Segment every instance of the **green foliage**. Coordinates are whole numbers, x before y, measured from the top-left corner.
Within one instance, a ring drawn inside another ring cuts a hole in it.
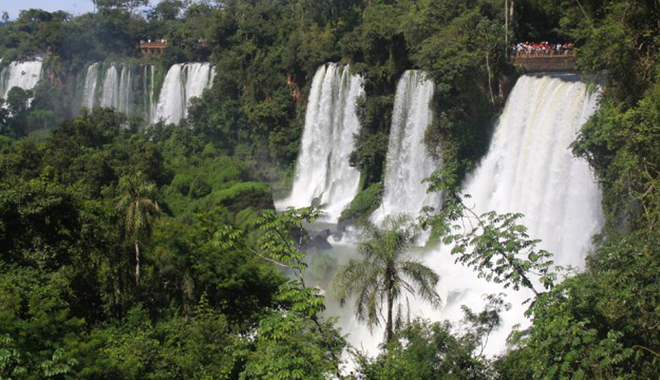
[[[382,183],[376,183],[363,190],[358,193],[351,203],[348,208],[343,211],[339,219],[340,223],[348,221],[349,222],[357,222],[358,224],[370,216],[376,209],[380,203],[384,187]]]
[[[495,295],[490,295],[488,304],[483,311],[476,313],[464,306],[465,317],[460,328],[447,321],[432,323],[426,320],[417,319],[407,324],[395,334],[396,344],[391,345],[386,351],[373,360],[361,355],[357,357],[361,372],[369,379],[466,379],[493,379],[495,374],[488,360],[476,351],[486,342],[490,333],[500,325],[499,313],[508,307],[501,298]]]
[[[142,174],[138,172],[137,175],[122,177],[119,182],[119,187],[123,194],[116,205],[119,212],[124,214],[123,224],[127,240],[134,244],[135,252],[135,278],[136,286],[139,282],[140,274],[140,240],[148,239],[152,232],[154,225],[161,214],[161,209],[157,199],[155,185],[144,181]]]
[[[307,267],[305,253],[298,249],[305,241],[307,236],[301,224],[315,221],[322,214],[314,207],[296,209],[291,208],[278,214],[272,211],[265,211],[256,223],[261,235],[254,246],[244,240],[244,235],[235,227],[227,225],[216,233],[214,238],[218,246],[227,249],[243,246],[260,258],[280,267],[290,269],[294,278],[280,285],[276,300],[290,307],[291,313],[273,314],[261,320],[257,331],[256,348],[240,379],[256,377],[280,378],[284,379],[325,378],[330,374],[337,373],[340,355],[345,343],[331,322],[322,322],[318,316],[325,308],[319,289],[306,286],[302,273]]]
[[[442,231],[444,244],[451,247],[451,253],[458,256],[456,261],[474,269],[479,277],[497,283],[502,283],[505,288],[511,287],[515,290],[525,287],[532,290],[538,297],[539,293],[530,277],[531,273],[535,274],[540,284],[546,289],[552,288],[557,280],[556,270],[561,270],[561,267],[553,267],[552,254],[545,250],[536,248],[541,240],[529,238],[526,227],[517,222],[524,216],[516,213],[501,214],[491,211],[477,216],[465,203],[464,199],[470,199],[470,194],[464,194],[455,181],[455,173],[449,168],[435,173],[424,181],[429,183],[429,191],[444,191],[444,200],[440,212],[436,217],[429,214],[435,210],[429,207],[425,208],[426,218],[422,217],[424,227],[434,226]]]
[[[272,212],[272,201],[266,184],[248,181],[255,176],[250,165],[220,154],[207,135],[185,130],[155,129],[145,135],[126,127],[126,119],[108,110],[96,110],[64,123],[42,141],[26,138],[5,147],[0,154],[3,169],[0,187],[0,337],[11,336],[0,345],[0,370],[3,377],[24,378],[53,376],[63,378],[238,378],[241,372],[268,377],[275,373],[292,373],[320,377],[336,372],[344,342],[331,323],[323,321],[316,315],[325,308],[319,290],[285,278],[270,265],[277,259],[296,269],[304,267],[305,256],[290,244],[303,238],[301,222],[318,217],[318,211],[310,210],[279,215]],[[235,224],[240,236],[233,247],[219,244],[217,238],[227,223]],[[184,198],[199,202],[188,207],[168,207],[168,201]],[[285,352],[296,352],[298,356],[290,364],[277,364]],[[266,260],[249,250],[253,247],[266,250],[273,261]],[[139,292],[131,269],[140,262]],[[295,326],[299,334],[278,335],[275,331],[288,331],[286,326]],[[161,206],[166,211],[158,222],[154,221]],[[186,195],[176,190],[188,187]]]
[[[401,328],[376,360],[361,359],[361,370],[371,378],[655,378],[658,372],[658,243],[660,158],[657,131],[660,120],[658,5],[645,0],[515,1],[509,40],[575,41],[581,69],[609,71],[600,109],[580,133],[573,151],[589,161],[602,183],[607,227],[586,271],[557,283],[549,253],[539,249],[515,214],[471,214],[457,185],[486,149],[491,121],[501,107],[512,75],[505,59],[504,5],[498,0],[311,1],[307,0],[198,2],[164,0],[141,15],[136,9],[144,0],[98,0],[96,13],[75,16],[32,9],[0,25],[0,54],[3,63],[45,55],[43,79],[32,91],[12,89],[0,113],[0,378],[325,378],[336,375],[344,342],[331,322],[320,319],[325,300],[317,288],[306,287],[302,274],[308,259],[298,248],[308,240],[301,223],[320,217],[315,208],[274,213],[268,182],[287,183],[298,152],[306,99],[314,69],[328,61],[347,63],[364,78],[366,96],[359,101],[360,132],[349,161],[362,172],[361,191],[341,219],[347,223],[371,214],[381,195],[396,81],[406,69],[423,69],[435,83],[434,118],[424,137],[429,152],[442,158],[447,172],[431,181],[432,189],[444,189],[442,215],[424,222],[453,245],[457,260],[476,269],[481,276],[514,288],[533,287],[530,273],[537,273],[543,286],[528,309],[533,325],[513,338],[514,349],[495,364],[495,375],[479,351],[505,305],[495,296],[481,313],[465,309],[466,319],[460,334],[447,324],[417,321]],[[140,134],[141,123],[107,110],[86,111],[72,121],[74,74],[83,73],[89,62],[118,62],[156,65],[155,90],[159,89],[170,64],[188,61],[211,61],[217,70],[213,86],[191,105],[185,128],[157,125]],[[133,204],[159,204],[164,210],[161,220],[126,218],[128,207],[116,208],[126,181],[140,171],[150,185],[149,196],[129,197]],[[365,286],[363,317],[376,317],[385,296],[380,289],[364,285],[375,279],[358,272],[377,267],[374,260],[356,268],[351,287]],[[364,244],[360,251],[370,258],[404,249],[411,235],[381,234],[379,243]],[[171,45],[162,57],[127,61],[121,57],[135,56],[139,40],[166,38]],[[423,293],[437,301],[434,275],[414,263],[399,267],[422,285]],[[142,270],[139,293],[132,279],[135,237],[140,236]],[[452,229],[455,222],[471,219],[474,228]],[[292,275],[288,280],[275,267]]]

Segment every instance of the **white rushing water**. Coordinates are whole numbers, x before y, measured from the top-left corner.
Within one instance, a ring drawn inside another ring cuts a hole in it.
[[[0,74],[0,96],[5,100],[9,92],[14,87],[18,87],[25,90],[29,90],[35,87],[41,76],[42,65],[42,61],[26,61],[22,62],[11,62],[7,67],[3,68]]]
[[[296,167],[294,182],[290,197],[276,203],[278,209],[289,207],[305,207],[315,203],[323,204],[328,222],[336,222],[342,212],[350,203],[358,192],[360,173],[349,165],[349,156],[354,149],[354,135],[360,131],[360,125],[356,112],[356,101],[363,93],[363,79],[359,76],[350,73],[350,67],[332,63],[321,66],[314,76],[308,101],[301,147]]]
[[[424,206],[431,206],[437,208],[440,204],[440,196],[436,193],[426,194],[427,185],[422,183],[423,179],[428,177],[441,166],[429,154],[424,139],[427,128],[432,121],[432,112],[430,105],[434,91],[434,85],[432,81],[426,78],[423,72],[416,70],[409,70],[404,73],[397,86],[387,156],[383,199],[380,207],[374,212],[372,219],[377,223],[381,223],[386,216],[402,213],[406,213],[416,217]]]
[[[117,109],[119,102],[119,76],[116,68],[114,64],[112,64],[107,68],[103,83],[101,95],[100,104],[101,107],[105,107]]]
[[[598,93],[590,92],[586,83],[580,81],[578,76],[569,74],[547,76],[523,76],[517,82],[496,127],[489,151],[477,169],[467,180],[465,192],[473,197],[467,201],[478,215],[493,210],[499,213],[521,213],[525,215],[521,221],[528,229],[529,237],[542,239],[540,247],[553,253],[555,264],[583,268],[585,258],[592,246],[590,238],[601,230],[603,223],[600,190],[587,162],[573,156],[570,147],[581,127],[597,108]],[[483,295],[503,292],[513,308],[503,314],[504,325],[492,334],[485,352],[492,355],[502,352],[505,347],[506,338],[516,323],[526,327],[530,323],[523,315],[528,306],[521,303],[532,296],[529,290],[514,291],[478,278],[473,270],[454,263],[449,247],[441,247],[426,258],[427,263],[441,275],[440,291],[447,303],[442,313],[434,313],[426,308],[426,313],[436,319],[459,320],[463,315],[459,306],[466,305],[479,312],[485,304]]]
[[[132,74],[130,69],[127,65],[123,65],[122,67],[119,84],[118,105],[118,111],[129,115],[132,99]]]
[[[184,64],[175,64],[169,70],[165,78],[154,114],[152,121],[154,123],[162,120],[168,123],[177,123],[183,118],[187,117],[187,109],[192,98],[201,96],[204,90],[212,85],[213,75],[213,69],[210,63],[188,63]]]
[[[91,110],[95,104],[95,98],[96,90],[98,79],[99,67],[100,63],[94,63],[87,68],[81,101],[81,105]]]
[[[574,75],[557,74],[550,76],[523,76],[517,82],[496,127],[489,151],[478,167],[466,181],[466,193],[471,194],[468,205],[474,205],[477,214],[493,210],[500,213],[520,212],[526,215],[522,221],[528,228],[530,237],[542,239],[541,247],[555,253],[555,264],[583,268],[585,256],[591,248],[591,237],[602,229],[601,194],[596,181],[586,161],[574,157],[569,149],[579,129],[597,108],[598,94],[590,92],[587,85]],[[420,316],[434,321],[449,320],[455,322],[463,318],[461,306],[466,305],[474,311],[481,311],[486,303],[483,296],[489,294],[506,293],[505,301],[512,305],[511,310],[503,312],[503,325],[491,334],[484,353],[488,355],[497,355],[505,349],[506,339],[515,324],[527,327],[530,323],[523,315],[528,305],[521,304],[532,296],[531,291],[522,290],[517,292],[478,278],[474,270],[455,263],[449,247],[442,246],[419,254],[428,265],[440,275],[439,291],[445,303],[443,310],[434,310],[427,304],[411,300],[411,317]],[[372,335],[364,325],[357,322],[350,306],[340,309],[332,301],[328,301],[328,314],[339,317],[338,323],[345,333],[350,333],[348,340],[354,346],[375,355],[383,338],[382,330],[375,330]],[[329,254],[335,256],[348,254],[345,248],[338,247]],[[332,298],[332,289],[327,289],[327,295]]]
[[[149,65],[144,67],[143,93],[148,95],[148,103],[145,101],[146,104],[148,104],[146,114],[147,120],[152,121],[154,118],[155,112],[154,99],[154,95],[155,69],[154,65]]]

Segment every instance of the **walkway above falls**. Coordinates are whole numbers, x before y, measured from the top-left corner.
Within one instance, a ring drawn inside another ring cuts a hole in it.
[[[576,55],[573,53],[570,54],[558,55],[521,54],[511,56],[511,61],[513,65],[523,68],[527,72],[541,72],[572,71],[576,70]]]

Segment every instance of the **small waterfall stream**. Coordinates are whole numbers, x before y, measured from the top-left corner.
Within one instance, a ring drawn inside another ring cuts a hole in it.
[[[193,63],[173,65],[168,72],[159,95],[156,93],[155,86],[156,71],[154,65],[146,65],[140,69],[133,69],[127,64],[118,64],[112,63],[103,71],[101,63],[94,63],[87,68],[80,98],[80,106],[90,109],[97,106],[113,108],[118,111],[130,115],[140,116],[153,123],[157,122],[162,119],[166,122],[177,123],[187,115],[187,109],[191,98],[201,96],[204,90],[211,85],[215,72],[209,63]]]
[[[372,216],[372,220],[377,223],[382,222],[387,216],[403,213],[416,217],[425,206],[431,206],[437,208],[440,204],[440,195],[436,193],[426,194],[427,185],[422,183],[423,179],[428,177],[441,166],[429,154],[424,139],[425,133],[432,120],[432,112],[430,105],[434,91],[434,84],[423,72],[416,70],[407,70],[399,81],[397,87],[388,147],[383,197],[381,205]],[[423,244],[427,237],[425,233],[418,243]]]
[[[97,82],[98,84],[99,63],[93,63],[88,67],[86,72],[82,96],[81,101],[81,106],[85,107],[91,110],[95,105]]]
[[[0,72],[0,97],[6,99],[9,92],[13,87],[18,87],[25,90],[30,90],[35,87],[41,76],[42,65],[42,61],[30,61],[18,62],[16,61],[11,63]]]
[[[100,106],[103,107],[118,109],[119,99],[119,76],[116,68],[114,64],[107,68],[103,83],[100,102]]]
[[[168,123],[177,123],[187,116],[187,109],[192,98],[201,96],[204,90],[212,85],[213,75],[213,69],[210,63],[187,63],[185,64],[175,64],[169,70],[165,78],[157,103],[152,121],[154,123],[162,120]]]

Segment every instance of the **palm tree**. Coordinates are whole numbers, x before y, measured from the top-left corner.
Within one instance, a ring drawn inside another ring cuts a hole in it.
[[[156,188],[154,184],[146,182],[142,179],[140,174],[124,177],[120,180],[120,184],[123,194],[118,204],[118,209],[125,213],[124,226],[126,236],[131,238],[134,244],[136,265],[135,272],[135,277],[136,285],[139,285],[140,269],[140,239],[149,237],[154,223],[161,215],[161,209],[156,198]]]
[[[358,320],[367,323],[370,329],[380,325],[381,319],[385,319],[385,341],[390,342],[393,338],[393,310],[405,291],[415,295],[415,293],[435,307],[441,306],[441,299],[435,289],[440,277],[431,269],[419,261],[409,257],[407,253],[412,246],[417,233],[417,227],[411,223],[411,219],[404,215],[386,219],[381,228],[368,221],[363,227],[364,240],[358,245],[358,252],[362,256],[361,260],[352,259],[336,273],[333,282],[341,307],[345,304],[350,297],[355,296],[355,309]],[[399,302],[396,323],[401,324],[403,307]],[[386,317],[382,318],[381,309],[386,301]]]

